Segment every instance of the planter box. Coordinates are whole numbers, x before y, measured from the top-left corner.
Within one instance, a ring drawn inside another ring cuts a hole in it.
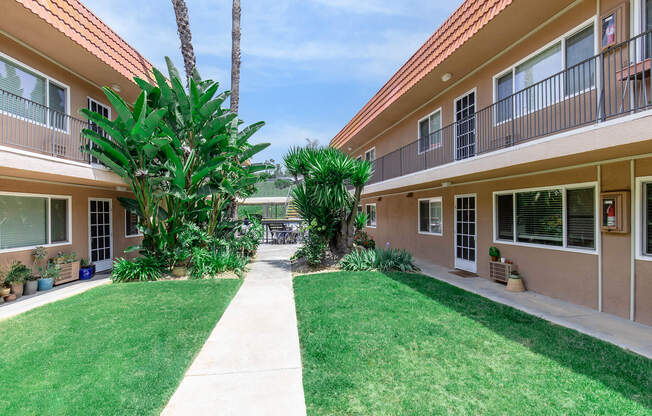
[[[489,268],[490,274],[490,278],[495,281],[499,281],[505,283],[507,283],[508,278],[512,270],[511,264],[499,262],[490,261]]]
[[[60,264],[61,269],[61,273],[59,278],[54,281],[54,286],[64,283],[80,279],[79,278],[80,261],[76,261],[75,262],[69,263]]]

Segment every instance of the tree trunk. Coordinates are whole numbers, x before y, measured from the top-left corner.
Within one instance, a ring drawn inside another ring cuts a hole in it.
[[[353,247],[353,240],[355,229],[355,219],[357,215],[357,209],[360,199],[362,188],[356,188],[354,192],[354,200],[349,215],[340,222],[340,228],[335,237],[335,246],[338,253],[343,254],[350,252]]]
[[[180,40],[181,47],[181,51],[184,61],[184,65],[186,76],[187,85],[188,85],[196,65],[196,61],[192,44],[192,38],[189,21],[187,5],[184,0],[172,0],[172,4],[174,9],[177,24],[177,28]]]
[[[233,112],[238,113],[239,107],[239,89],[240,75],[241,53],[240,47],[241,31],[240,27],[241,11],[240,0],[233,0],[232,11],[232,57],[231,80],[231,86],[230,107]]]

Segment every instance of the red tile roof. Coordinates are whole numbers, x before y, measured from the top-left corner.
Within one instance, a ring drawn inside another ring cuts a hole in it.
[[[16,0],[16,1],[87,50],[115,70],[130,80],[135,76],[146,79],[150,77],[152,64],[119,36],[78,0]]]
[[[340,147],[359,132],[363,128],[403,94],[413,87],[422,79],[510,4],[513,0],[466,0],[434,33],[417,51],[389,80],[335,137],[331,141],[332,146]]]

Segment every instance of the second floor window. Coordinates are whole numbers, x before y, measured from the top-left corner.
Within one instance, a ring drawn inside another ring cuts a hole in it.
[[[596,54],[594,24],[590,23],[564,36],[541,51],[532,55],[495,78],[494,88],[496,104],[495,113],[495,122],[499,123],[511,119],[514,114],[519,117],[556,103],[565,97],[582,92],[595,86],[596,78],[596,61],[590,58]]]
[[[67,88],[16,63],[0,57],[0,110],[38,123],[47,124],[53,127],[63,130],[67,129],[67,94]]]
[[[422,153],[434,148],[441,146],[441,127],[442,122],[440,109],[439,109],[419,121],[419,153]]]
[[[375,148],[373,148],[365,152],[365,160],[371,162],[372,164],[375,160],[376,159]]]

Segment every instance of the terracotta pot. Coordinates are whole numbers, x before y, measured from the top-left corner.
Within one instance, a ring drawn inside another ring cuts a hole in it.
[[[9,295],[4,297],[4,298],[6,302],[13,301],[16,299],[16,295],[15,294],[11,294]]]
[[[16,295],[16,298],[22,297],[23,293],[24,284],[22,282],[20,283],[10,284],[12,293]]]
[[[38,287],[38,283],[37,280],[30,280],[25,282],[24,293],[24,295],[31,295],[37,292]]]
[[[491,256],[492,261],[496,262],[498,261],[498,257],[496,256]]]
[[[187,268],[183,266],[176,266],[172,268],[172,275],[176,277],[183,277],[187,275]]]
[[[4,297],[9,295],[11,291],[11,289],[7,287],[4,287],[0,288],[0,297]]]
[[[524,292],[525,290],[524,284],[522,279],[520,278],[512,278],[510,277],[507,282],[506,290],[512,292]]]

